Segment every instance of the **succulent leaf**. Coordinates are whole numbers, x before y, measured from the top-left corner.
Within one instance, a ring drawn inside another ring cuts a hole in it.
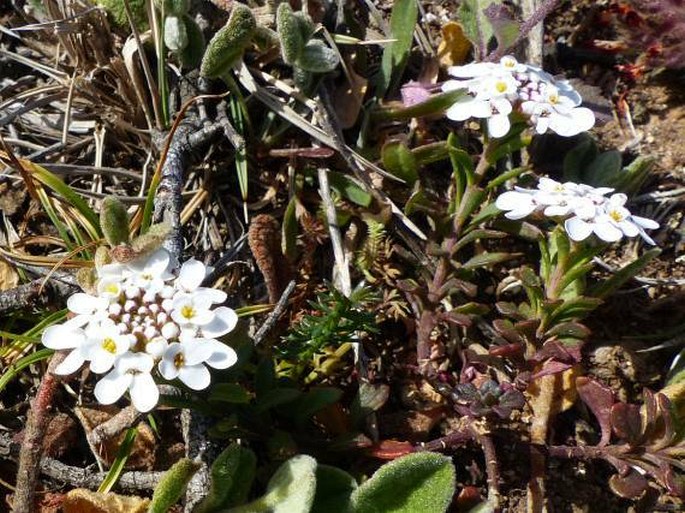
[[[256,29],[256,20],[250,8],[235,2],[234,6],[228,21],[224,27],[218,31],[208,44],[207,49],[202,60],[201,75],[212,78],[220,77],[227,71],[239,60],[250,41]]]

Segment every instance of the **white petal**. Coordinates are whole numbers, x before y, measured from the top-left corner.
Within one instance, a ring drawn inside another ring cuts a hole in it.
[[[145,345],[145,351],[149,354],[156,360],[160,359],[163,355],[168,346],[167,342],[164,338],[160,337],[156,337],[150,341]]]
[[[54,373],[58,375],[68,375],[78,371],[85,361],[82,353],[79,349],[75,349],[69,353],[63,361],[55,368]]]
[[[495,138],[499,138],[505,136],[509,132],[510,126],[509,117],[505,114],[499,114],[493,116],[488,119],[488,131],[490,136]]]
[[[112,404],[121,398],[129,387],[133,379],[132,375],[128,373],[124,373],[120,372],[115,369],[103,377],[96,385],[94,390],[94,394],[99,403],[105,405]]]
[[[227,298],[227,294],[223,291],[217,289],[201,287],[194,292],[194,297],[201,297],[212,304],[220,304],[225,302]]]
[[[443,92],[447,92],[460,89],[467,89],[468,85],[468,81],[447,80],[449,81],[444,82],[441,88]]]
[[[615,242],[621,239],[624,233],[618,228],[609,222],[603,222],[599,221],[594,224],[593,228],[593,232],[602,240],[606,242]]]
[[[81,346],[85,341],[85,333],[80,329],[62,325],[54,325],[46,328],[42,335],[41,341],[46,347],[57,350],[69,349]]]
[[[160,361],[158,365],[158,369],[163,378],[170,381],[177,377],[179,373],[179,370],[174,363],[173,359],[170,360],[165,358]]]
[[[533,198],[533,194],[516,191],[507,191],[498,196],[495,203],[496,207],[502,210],[515,210],[527,207],[534,204]]]
[[[101,374],[110,370],[114,364],[116,358],[114,354],[109,353],[101,349],[90,362],[90,370],[95,373]]]
[[[184,361],[185,365],[192,366],[199,364],[210,358],[214,351],[214,346],[209,340],[201,339],[196,339],[182,343],[184,355]]]
[[[206,275],[206,269],[203,263],[195,259],[190,259],[183,264],[179,272],[178,282],[183,289],[190,292],[195,290],[200,286]]]
[[[587,108],[583,107],[577,107],[572,110],[570,114],[576,126],[578,133],[590,130],[594,126],[595,122],[595,116],[593,111]]]
[[[238,317],[234,310],[227,307],[219,307],[213,310],[214,317],[212,321],[202,327],[203,336],[207,338],[213,338],[220,337],[232,331],[235,327],[238,321]]]
[[[448,108],[446,112],[446,117],[454,121],[463,121],[472,117],[472,106],[476,100],[470,96],[465,98],[461,99]]]
[[[572,240],[576,241],[580,241],[584,240],[590,236],[592,232],[592,225],[583,220],[578,217],[573,217],[565,221],[564,226],[567,233]]]
[[[649,229],[655,229],[659,228],[660,224],[654,221],[654,220],[634,215],[631,215],[631,220],[636,224],[641,227]]]
[[[145,353],[132,353],[125,353],[118,358],[116,362],[116,368],[118,371],[123,373],[131,370],[144,373],[149,373],[152,369],[154,365],[154,361],[152,357]]]
[[[201,390],[207,388],[211,381],[211,376],[209,371],[202,363],[197,365],[185,366],[180,369],[178,377],[185,385],[194,390]]]
[[[567,205],[551,205],[544,209],[544,214],[549,217],[553,217],[558,216],[562,217],[568,215],[570,212],[570,207]]]
[[[133,379],[130,388],[131,399],[134,406],[139,412],[147,412],[154,408],[158,402],[159,398],[159,390],[151,375],[148,373],[141,373],[133,376]]]
[[[109,301],[105,298],[101,298],[84,293],[76,293],[69,297],[67,301],[67,308],[72,312],[78,314],[91,314],[98,310],[107,308]]]
[[[204,362],[208,365],[216,369],[225,369],[234,365],[237,361],[237,354],[232,348],[216,340],[209,340],[208,343],[210,343],[213,350],[212,355]]]
[[[618,223],[619,229],[628,237],[634,237],[639,235],[639,229],[637,225],[632,222],[628,220],[623,220]]]
[[[491,104],[495,107],[499,114],[503,114],[506,115],[512,112],[512,106],[509,100],[505,98],[499,98],[491,100]]]

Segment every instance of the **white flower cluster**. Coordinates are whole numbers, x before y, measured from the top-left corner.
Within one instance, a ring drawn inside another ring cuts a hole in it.
[[[67,307],[73,316],[62,324],[50,326],[43,332],[42,341],[45,346],[57,350],[72,350],[55,370],[56,374],[66,375],[75,372],[87,361],[93,374],[106,374],[95,386],[95,397],[102,404],[111,404],[119,400],[127,390],[135,408],[142,412],[150,411],[158,402],[159,392],[153,376],[156,372],[167,380],[178,379],[193,390],[202,390],[210,384],[210,373],[207,367],[225,369],[236,363],[237,356],[234,350],[216,339],[233,330],[237,322],[237,314],[228,307],[214,305],[223,303],[227,297],[224,292],[200,286],[208,271],[205,265],[194,259],[186,261],[175,275],[177,263],[165,249],[159,249],[150,255],[125,264],[113,263],[98,267],[97,295],[77,293],[68,298]]]
[[[595,119],[594,113],[589,108],[579,107],[583,99],[566,80],[558,80],[537,66],[519,63],[511,56],[504,56],[499,63],[482,62],[450,67],[447,72],[458,80],[447,80],[442,87],[444,92],[459,89],[467,89],[468,94],[461,98],[446,111],[447,117],[455,121],[464,121],[470,118],[478,118],[487,120],[488,132],[491,137],[499,138],[506,135],[510,128],[509,114],[517,110],[526,116],[539,134],[550,130],[562,136],[572,136],[588,130],[594,125]]]
[[[650,245],[656,244],[644,230],[658,228],[659,224],[652,220],[634,215],[624,206],[628,197],[621,193],[610,194],[614,189],[606,187],[597,188],[587,185],[570,182],[562,183],[544,177],[539,180],[537,189],[525,189],[517,187],[512,191],[505,192],[498,197],[495,204],[500,210],[507,211],[505,217],[516,220],[538,211],[549,217],[565,217],[564,226],[570,238],[576,241],[583,241],[593,233],[605,242],[616,242],[624,236],[629,237],[641,236]]]

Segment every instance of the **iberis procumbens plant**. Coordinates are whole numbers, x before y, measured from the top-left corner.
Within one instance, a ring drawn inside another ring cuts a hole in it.
[[[68,299],[67,305],[71,318],[62,324],[49,327],[43,332],[42,341],[45,346],[57,350],[71,350],[54,372],[61,375],[72,374],[86,364],[94,374],[103,375],[94,388],[95,397],[102,404],[112,404],[128,392],[135,408],[143,413],[151,410],[158,403],[159,395],[156,379],[179,380],[193,390],[206,389],[210,383],[210,372],[208,368],[225,369],[235,364],[237,358],[235,350],[216,339],[234,330],[238,315],[231,309],[221,305],[228,296],[222,291],[200,286],[208,272],[206,266],[197,260],[188,260],[178,269],[177,263],[164,248],[125,263],[113,262],[97,266],[94,294],[76,293]]]
[[[615,190],[608,187],[595,187],[571,182],[561,183],[549,178],[541,177],[536,189],[526,189],[517,187],[500,195],[496,201],[496,206],[506,212],[505,217],[515,220],[521,219],[536,212],[551,218],[564,219],[564,227],[569,237],[575,241],[582,241],[594,234],[600,239],[606,242],[615,242],[625,237],[641,236],[650,245],[656,244],[644,230],[658,228],[659,224],[652,220],[631,214],[625,207],[627,196],[621,193],[610,194]]]
[[[557,80],[539,67],[520,63],[510,56],[504,56],[499,63],[482,62],[450,67],[447,72],[456,79],[446,81],[441,87],[445,92],[464,88],[468,93],[451,106],[446,113],[447,118],[456,121],[464,121],[471,118],[486,119],[489,137],[499,138],[505,136],[510,130],[510,122],[509,115],[513,112],[520,112],[534,128],[536,132],[541,134],[550,130],[562,136],[573,136],[588,130],[594,125],[595,119],[594,113],[590,109],[580,106],[582,98],[566,80]]]

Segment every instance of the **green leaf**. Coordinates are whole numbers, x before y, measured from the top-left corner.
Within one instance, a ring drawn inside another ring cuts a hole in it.
[[[208,400],[211,401],[217,401],[238,404],[245,404],[250,402],[251,396],[249,392],[242,386],[236,383],[218,383],[213,385]]]
[[[594,297],[601,298],[605,298],[639,273],[650,261],[661,253],[661,249],[655,248],[648,251],[634,261],[618,270],[609,278],[600,283],[591,289],[588,294]]]
[[[54,352],[52,349],[44,348],[21,358],[5,369],[0,379],[0,393],[7,385],[7,384],[19,374],[21,370],[33,364],[49,358]]]
[[[124,469],[125,465],[133,447],[133,444],[137,435],[137,428],[133,427],[128,429],[124,438],[124,439],[118,449],[117,455],[106,476],[98,488],[98,492],[102,493],[106,493],[110,491],[116,483]]]
[[[169,470],[165,472],[154,491],[152,499],[149,508],[148,513],[166,513],[182,497],[189,482],[197,470],[200,468],[201,464],[187,458],[183,458],[174,464]]]
[[[605,186],[614,182],[617,178],[622,169],[622,159],[620,151],[612,150],[600,154],[583,170],[583,182],[595,186]]]
[[[188,43],[182,51],[177,54],[182,66],[186,69],[193,69],[200,65],[205,49],[205,39],[202,31],[193,18],[184,14],[183,19],[186,28],[188,39]]]
[[[519,254],[499,252],[493,252],[491,253],[484,253],[474,256],[461,266],[465,269],[474,269],[488,266],[507,261],[518,256]]]
[[[465,35],[474,45],[477,49],[481,49],[486,52],[489,42],[493,36],[493,32],[492,27],[485,15],[484,10],[495,0],[463,0],[460,4],[457,15]],[[479,55],[483,59],[486,55]]]
[[[234,1],[231,14],[225,26],[216,33],[209,43],[201,64],[201,75],[212,78],[221,77],[241,58],[244,50],[249,43],[256,28],[256,20],[250,8]]]
[[[100,221],[101,228],[108,243],[112,247],[129,242],[129,220],[126,208],[120,200],[113,196],[108,196],[103,201],[101,206]]]
[[[437,114],[443,112],[450,107],[460,98],[466,94],[468,89],[464,88],[433,95],[425,101],[406,107],[377,107],[372,113],[373,119],[377,121],[399,121],[404,120]]]
[[[405,181],[410,186],[414,184],[418,178],[418,166],[416,158],[410,149],[402,142],[391,142],[385,144],[381,151],[381,156],[385,169],[390,173]]]
[[[247,500],[256,472],[257,459],[252,450],[234,443],[224,450],[211,465],[211,481],[208,494],[193,513],[212,513],[220,509],[235,506],[243,503]]]
[[[176,52],[180,51],[188,45],[189,41],[188,33],[183,18],[171,15],[173,16],[167,16],[164,21],[164,43],[171,51]]]
[[[356,481],[351,475],[344,471],[335,467],[318,464],[316,471],[316,492],[313,505],[309,513],[349,513],[351,505],[351,495],[358,486]]]
[[[268,483],[266,494],[251,503],[229,510],[225,513],[310,513],[316,492],[316,474],[317,464],[315,459],[306,455],[299,455],[290,459],[281,465]]]
[[[331,171],[329,171],[328,175],[330,186],[341,196],[363,207],[370,207],[373,197],[365,190],[353,179],[343,174]]]
[[[418,13],[418,8],[416,0],[396,0],[393,5],[390,22],[391,37],[395,40],[385,47],[383,54],[381,68],[375,79],[376,85],[376,97],[382,98],[389,89],[400,81],[412,46],[414,31],[417,23]]]
[[[505,50],[512,46],[518,36],[520,28],[519,24],[513,17],[511,12],[507,6],[498,2],[494,2],[483,12],[491,27],[499,49]]]
[[[350,409],[350,414],[353,425],[359,425],[363,419],[373,412],[379,410],[388,400],[390,392],[389,386],[385,384],[374,384],[363,382],[359,384],[359,389]]]
[[[395,460],[381,467],[372,477],[353,492],[352,497],[353,510],[357,513],[437,513],[446,512],[455,491],[455,469],[450,459],[439,454],[427,452],[418,452]]]
[[[568,152],[564,158],[563,165],[563,175],[565,179],[569,181],[580,182],[582,178],[584,169],[595,159],[598,153],[597,147],[593,139],[588,135],[584,134],[580,143]]]
[[[282,228],[282,251],[290,263],[294,263],[297,257],[298,252],[297,245],[297,238],[299,229],[299,225],[296,217],[297,205],[297,199],[296,195],[293,195],[289,202],[284,214]]]
[[[303,36],[301,29],[301,23],[296,16],[288,2],[283,2],[278,7],[276,17],[278,35],[281,43],[281,50],[284,62],[287,64],[295,64],[299,58],[307,41]]]
[[[327,46],[324,42],[317,39],[311,39],[304,47],[297,60],[296,65],[306,71],[314,73],[326,73],[335,69],[340,62],[339,56],[337,52]]]
[[[259,396],[255,406],[255,411],[259,413],[266,411],[277,406],[291,402],[298,398],[302,393],[301,391],[295,388],[277,388],[271,390],[264,396]]]
[[[317,387],[311,389],[298,398],[287,406],[287,415],[295,419],[298,424],[302,424],[311,418],[317,412],[328,406],[337,402],[342,397],[342,390],[332,387]]]

